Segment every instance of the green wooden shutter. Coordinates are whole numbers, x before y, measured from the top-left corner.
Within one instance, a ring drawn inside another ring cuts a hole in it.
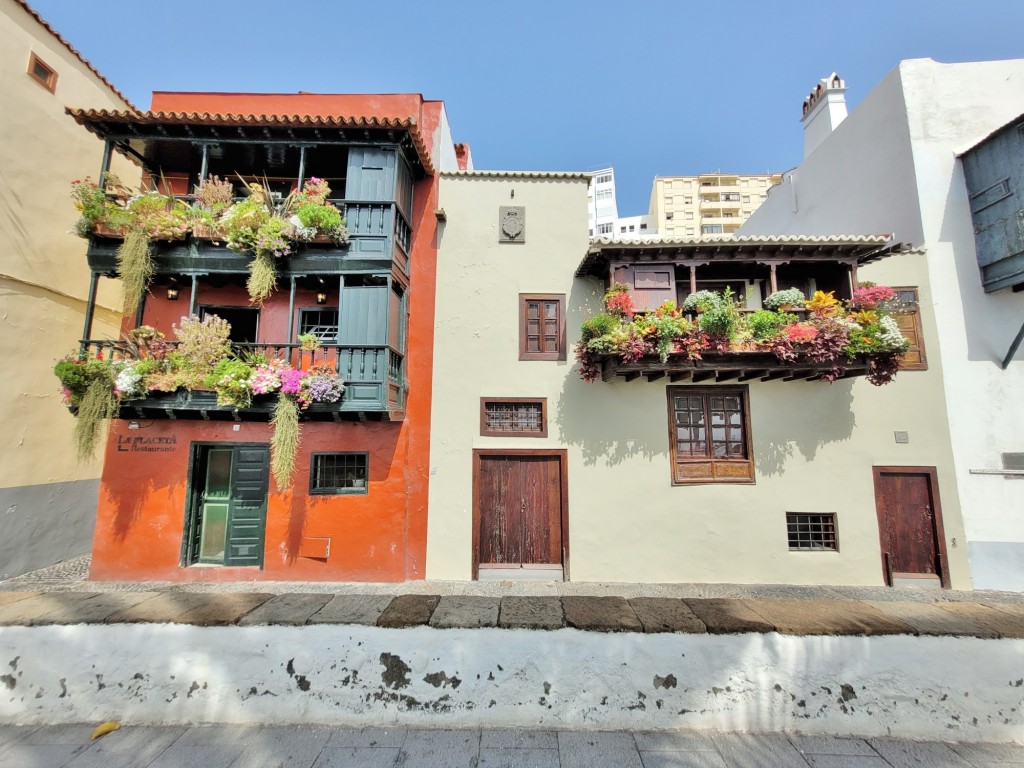
[[[348,175],[346,182],[346,198],[350,200],[371,201],[395,201],[396,167],[396,158],[394,150],[366,147],[354,147],[349,150]]]
[[[225,556],[225,565],[244,566],[262,566],[265,540],[265,526],[269,477],[269,445],[246,445],[234,447],[234,467]]]

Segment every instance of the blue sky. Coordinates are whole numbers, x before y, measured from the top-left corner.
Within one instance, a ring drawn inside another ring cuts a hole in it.
[[[172,2],[109,0],[30,0],[40,13],[138,106],[148,107],[151,90],[314,92],[417,92],[446,103],[456,140],[470,142],[476,168],[587,170],[611,163],[616,168],[620,216],[646,212],[653,176],[715,171],[750,173],[787,170],[802,159],[800,104],[817,80],[835,70],[848,82],[848,101],[852,107],[902,58],[928,57],[945,62],[1024,57],[1024,0],[849,0],[845,2],[661,0],[634,3],[564,0],[501,2],[462,0],[366,2],[312,0],[296,3],[265,0],[176,0]]]

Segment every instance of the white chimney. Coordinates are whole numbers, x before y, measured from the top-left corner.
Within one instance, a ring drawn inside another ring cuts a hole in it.
[[[845,97],[846,84],[834,71],[829,77],[822,79],[803,102],[801,122],[805,125],[805,160],[848,115]]]

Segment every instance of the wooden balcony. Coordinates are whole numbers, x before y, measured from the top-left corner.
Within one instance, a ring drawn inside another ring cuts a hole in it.
[[[256,353],[285,361],[294,367],[308,370],[315,365],[328,365],[338,373],[345,385],[343,396],[337,403],[314,403],[300,413],[303,419],[316,421],[369,420],[402,421],[405,415],[405,396],[404,359],[398,351],[386,346],[326,344],[314,352],[302,350],[299,344],[234,344],[235,354]],[[240,421],[267,421],[272,416],[278,395],[256,395],[248,408],[238,408],[218,405],[215,391],[179,389],[173,392],[150,392],[145,398],[122,401],[119,417],[123,419],[152,419],[156,418]],[[129,358],[124,342],[88,340],[81,343],[91,358],[100,353],[107,361]]]
[[[670,382],[714,383],[730,381],[771,381],[820,380],[823,374],[832,370],[832,365],[800,360],[781,363],[773,353],[761,351],[732,350],[724,352],[704,352],[700,360],[690,360],[683,354],[671,354],[663,364],[657,356],[647,356],[634,363],[625,363],[617,353],[595,355],[601,371],[601,380],[608,382],[620,377],[628,382],[644,376],[649,382],[667,377]],[[851,359],[844,359],[842,379],[867,375],[870,361],[866,355]]]
[[[294,244],[290,255],[279,262],[280,275],[329,275],[376,271],[390,271],[393,265],[408,276],[411,228],[396,203],[346,200],[331,200],[345,215],[349,234],[348,243],[340,244],[325,240]],[[152,246],[155,274],[192,275],[240,274],[248,272],[252,255],[229,249],[224,241],[188,233],[179,240],[153,241]],[[114,278],[117,274],[117,252],[123,238],[117,232],[100,231],[90,238],[87,255],[90,270]]]

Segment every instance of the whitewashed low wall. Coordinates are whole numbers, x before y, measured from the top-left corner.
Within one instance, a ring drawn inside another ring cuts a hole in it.
[[[796,637],[775,635],[600,634],[567,629],[553,631],[390,629],[356,626],[205,628],[177,625],[7,627],[0,631],[0,722],[24,724],[94,722],[115,718],[127,724],[180,723],[318,723],[353,726],[506,727],[645,729],[681,728],[869,736],[886,734],[921,739],[1024,741],[1024,640],[892,637]]]

